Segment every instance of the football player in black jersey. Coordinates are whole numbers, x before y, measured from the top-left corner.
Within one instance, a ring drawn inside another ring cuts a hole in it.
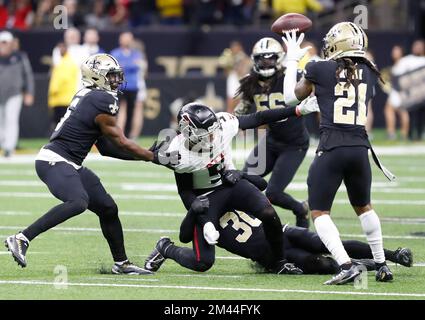
[[[267,134],[261,140],[251,153],[245,163],[244,171],[262,176],[271,175],[266,192],[266,195],[271,203],[285,209],[292,211],[296,217],[296,226],[308,228],[309,224],[308,213],[308,203],[297,201],[285,191],[305,157],[309,146],[309,137],[303,117],[291,117],[272,123],[268,124]],[[280,43],[274,39],[269,37],[260,39],[254,46],[252,52],[253,67],[250,73],[242,79],[237,95],[241,97],[241,101],[236,108],[235,114],[245,114],[265,110],[285,107],[283,92],[283,81],[286,74],[282,64],[284,57],[283,49]]]
[[[250,214],[240,211],[232,210],[221,215],[219,227],[220,236],[217,245],[230,252],[256,262],[267,272],[276,272],[268,268],[271,254],[271,250],[264,234],[263,223]],[[329,252],[318,235],[305,228],[294,227],[285,224],[282,228],[285,247],[284,255],[289,263],[293,263],[302,270],[304,274],[333,274],[339,271],[339,266],[335,260],[329,256]],[[198,260],[192,260],[189,264],[187,257],[197,255],[198,246],[202,246],[202,242],[192,248],[176,246],[169,237],[162,237],[158,242],[146,262],[145,268],[152,271],[158,271],[164,261],[168,258],[191,270],[202,272],[209,270],[214,264],[215,256],[210,252],[201,254]],[[199,215],[204,214],[209,206],[208,197],[199,196],[192,204],[180,227],[179,239],[183,244],[194,240],[192,231]],[[342,242],[347,252],[356,264],[361,264],[374,271],[375,265],[369,244],[355,240],[347,240]],[[413,255],[410,249],[401,247],[395,250],[384,249],[386,260],[408,267],[413,266]],[[250,175],[251,181],[256,184],[262,184],[264,189],[268,185],[264,180],[259,182],[258,176]]]
[[[112,268],[112,272],[116,274],[150,274],[150,272],[131,263],[127,258],[124,246],[123,230],[118,215],[118,208],[111,196],[107,193],[98,177],[89,169],[81,165],[94,144],[96,145],[102,155],[128,160],[135,160],[152,161],[159,164],[159,151],[154,152],[140,147],[134,142],[125,137],[121,128],[117,126],[118,100],[117,96],[120,86],[124,80],[123,72],[115,58],[107,54],[98,54],[90,57],[83,63],[81,69],[84,88],[76,93],[65,115],[58,124],[50,139],[49,143],[40,150],[35,162],[36,171],[40,179],[46,184],[53,195],[63,202],[49,211],[23,231],[6,239],[5,244],[15,260],[22,267],[27,267],[26,253],[30,242],[40,234],[73,217],[80,214],[88,209],[98,215],[102,232],[108,243],[115,263]]]
[[[324,61],[309,62],[304,76],[297,84],[296,75],[298,62],[308,48],[300,49],[304,33],[297,40],[295,31],[285,33],[283,39],[287,47],[287,73],[284,83],[285,104],[295,105],[307,97],[314,91],[321,111],[320,140],[316,156],[309,170],[308,183],[309,203],[315,227],[321,239],[341,267],[341,271],[324,284],[342,284],[353,281],[360,271],[354,266],[341,241],[338,230],[330,217],[330,210],[337,191],[344,180],[350,202],[359,218],[361,225],[371,249],[377,270],[376,281],[391,281],[394,277],[385,262],[381,226],[379,218],[371,205],[370,197],[371,185],[371,170],[367,150],[371,148],[365,128],[367,117],[367,106],[375,93],[375,86],[380,78],[380,74],[375,65],[366,58],[368,43],[367,37],[362,28],[351,22],[342,22],[333,26],[324,38]]]

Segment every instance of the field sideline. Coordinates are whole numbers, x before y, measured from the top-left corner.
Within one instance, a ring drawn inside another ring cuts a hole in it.
[[[109,273],[112,262],[106,242],[102,236],[96,216],[89,211],[40,236],[31,245],[28,252],[28,267],[24,269],[19,268],[5,250],[0,250],[0,299],[209,299],[418,299],[425,299],[425,165],[425,145],[418,145],[406,150],[404,146],[378,147],[383,163],[399,177],[395,183],[388,182],[381,172],[372,164],[373,174],[372,200],[382,220],[385,247],[392,249],[402,246],[412,248],[416,265],[412,268],[391,265],[395,278],[394,283],[375,283],[373,272],[368,275],[368,289],[357,289],[352,285],[329,287],[321,284],[331,276],[280,276],[256,273],[248,260],[242,259],[217,248],[216,265],[206,274],[195,273],[181,267],[172,261],[167,261],[157,275],[144,277],[130,276],[114,276]],[[176,192],[172,173],[166,169],[144,163],[100,160],[94,155],[85,164],[98,174],[118,204],[125,233],[127,253],[132,261],[141,265],[161,235],[168,235],[176,240],[180,222],[185,212]],[[57,203],[37,177],[33,167],[34,154],[20,155],[8,161],[0,160],[0,240],[24,227]],[[333,216],[343,238],[363,239],[359,221],[348,205],[345,189],[341,188],[333,208]],[[307,194],[306,178],[309,165],[312,160],[312,149],[289,188],[290,193],[299,199],[305,199]],[[295,223],[292,214],[278,210],[282,220]],[[66,280],[63,270],[67,271],[67,286],[58,286],[56,281]],[[244,156],[240,152],[238,164]],[[149,140],[144,140],[144,145],[149,145]]]

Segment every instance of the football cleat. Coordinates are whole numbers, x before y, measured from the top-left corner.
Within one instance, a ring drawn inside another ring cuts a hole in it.
[[[299,275],[303,274],[303,271],[292,263],[287,262],[287,260],[283,259],[285,260],[278,261],[275,268],[274,273],[279,274],[284,274]]]
[[[165,255],[166,250],[169,246],[173,244],[173,242],[167,237],[161,237],[159,241],[157,243],[154,250],[152,252],[147,258],[145,261],[145,269],[154,272],[158,271],[161,266],[165,260],[164,253]]]
[[[309,227],[309,206],[307,201],[305,201],[302,203],[303,207],[303,212],[301,213],[294,213],[296,217],[296,226],[308,229]]]
[[[412,251],[408,248],[398,248],[394,253],[396,260],[395,262],[402,265],[406,267],[412,267],[413,265],[413,256]]]
[[[350,268],[351,269],[344,270],[346,269],[341,269],[341,271],[323,284],[327,285],[342,285],[354,281],[356,277],[360,275],[360,272],[357,266],[353,264]]]
[[[150,271],[137,266],[129,261],[128,260],[121,264],[119,264],[115,263],[112,267],[112,273],[115,274],[136,275],[151,275],[154,273]]]
[[[28,241],[21,238],[17,235],[13,235],[8,237],[7,238],[4,243],[5,243],[5,247],[11,252],[12,256],[19,266],[23,268],[27,266],[26,255],[29,246],[29,242]]]
[[[220,235],[219,233],[212,222],[208,222],[204,225],[203,230],[203,232],[204,238],[208,244],[213,245],[217,244]]]
[[[376,281],[381,282],[388,282],[393,280],[393,275],[392,273],[386,264],[385,264],[381,266],[376,273],[376,278],[375,276]]]

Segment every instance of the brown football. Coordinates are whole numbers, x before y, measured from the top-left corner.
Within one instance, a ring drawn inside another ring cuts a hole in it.
[[[301,32],[305,32],[312,27],[312,21],[307,17],[301,14],[295,13],[289,13],[279,17],[275,20],[271,27],[271,31],[275,32],[276,34],[281,35],[285,32],[293,29],[297,29]]]

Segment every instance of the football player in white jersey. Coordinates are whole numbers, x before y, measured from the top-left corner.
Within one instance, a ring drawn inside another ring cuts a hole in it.
[[[208,197],[209,203],[208,214],[198,216],[200,227],[194,227],[194,252],[188,256],[178,258],[183,266],[200,271],[206,271],[196,262],[205,261],[203,254],[214,258],[214,246],[217,242],[219,235],[216,229],[220,216],[229,210],[233,209],[252,212],[254,216],[263,222],[266,238],[272,249],[274,258],[269,267],[279,273],[297,273],[301,271],[293,265],[286,262],[282,252],[283,245],[281,223],[279,217],[265,195],[255,186],[249,182],[249,177],[235,169],[232,159],[231,143],[233,138],[237,134],[239,129],[243,130],[256,127],[292,116],[299,116],[317,111],[317,101],[313,98],[295,107],[283,108],[263,111],[248,115],[236,116],[225,112],[215,113],[208,107],[198,102],[190,103],[182,107],[178,115],[179,134],[172,139],[165,151],[171,154],[179,153],[180,157],[179,161],[174,164],[170,163],[169,167],[174,170],[179,193],[185,206],[188,210],[197,196],[204,195]],[[165,251],[148,258],[147,265],[154,264],[156,259],[161,259]]]

